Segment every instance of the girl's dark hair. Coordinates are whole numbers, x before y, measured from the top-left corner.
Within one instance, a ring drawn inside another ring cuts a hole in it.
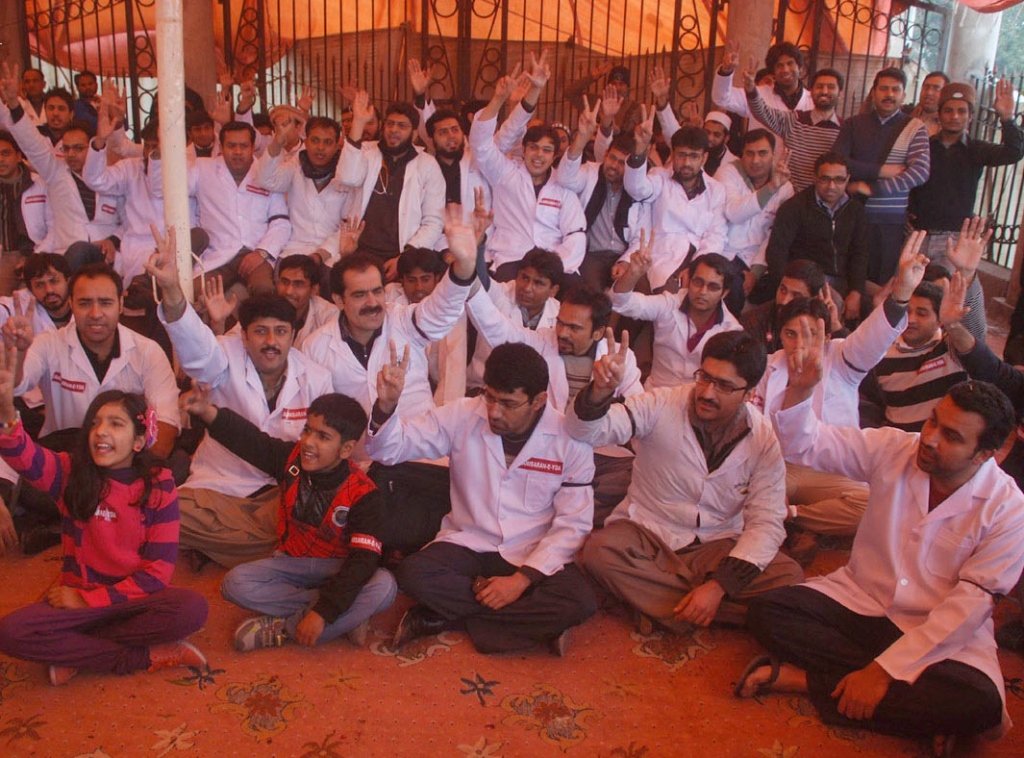
[[[135,436],[146,436],[145,419],[147,403],[143,395],[116,390],[107,390],[97,395],[87,409],[79,436],[71,455],[71,469],[64,492],[64,501],[73,518],[83,521],[91,518],[108,489],[107,470],[96,465],[89,449],[89,432],[100,409],[109,403],[119,403],[132,421]],[[158,468],[153,455],[144,449],[133,457],[132,468],[143,481],[143,490],[138,502],[133,504],[140,507],[148,501]]]

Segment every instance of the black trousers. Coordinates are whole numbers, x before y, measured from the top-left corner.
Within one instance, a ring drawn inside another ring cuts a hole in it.
[[[823,594],[804,586],[791,586],[769,592],[750,601],[747,619],[748,628],[773,655],[806,671],[810,698],[825,723],[867,729],[908,737],[928,737],[938,734],[972,735],[986,731],[1001,723],[1002,701],[995,685],[983,671],[957,661],[947,660],[928,666],[913,684],[894,680],[870,720],[852,721],[839,713],[831,693],[844,676],[867,665],[903,635],[902,631],[886,617],[870,617],[857,614]]]
[[[898,268],[899,257],[906,235],[906,226],[902,223],[894,224],[868,224],[868,260],[867,279],[883,287],[894,275]]]
[[[508,576],[518,569],[496,553],[479,553],[452,543],[437,542],[402,560],[396,571],[399,588],[449,621],[462,621],[477,650],[484,653],[506,652],[531,647],[555,637],[569,627],[582,623],[596,611],[596,599],[584,575],[575,564],[569,564],[556,574],[542,579],[528,588],[518,600],[498,610],[492,610],[476,601],[472,586],[476,577]]]

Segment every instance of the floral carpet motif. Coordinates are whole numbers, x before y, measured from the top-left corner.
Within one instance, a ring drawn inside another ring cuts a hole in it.
[[[217,691],[216,697],[224,702],[210,706],[211,713],[224,711],[241,716],[242,731],[258,740],[264,740],[283,731],[287,726],[287,722],[302,705],[302,697],[292,692],[280,682],[277,676],[263,676],[249,683],[233,683],[226,685]]]
[[[12,662],[8,663],[0,661],[0,706],[17,688],[25,686],[30,676],[19,668],[18,664]]]
[[[665,631],[656,631],[649,635],[644,635],[638,632],[631,633],[630,637],[639,643],[632,649],[636,656],[660,659],[670,671],[674,671],[685,665],[699,656],[707,653],[715,648],[715,644],[711,639],[712,632],[705,629],[696,629],[686,634],[676,634]]]
[[[513,695],[503,700],[501,706],[512,714],[504,719],[504,723],[523,727],[530,730],[535,730],[543,740],[556,745],[564,750],[577,744],[586,737],[584,722],[596,716],[596,711],[590,706],[577,704],[553,686],[545,684],[537,684],[530,695]]]

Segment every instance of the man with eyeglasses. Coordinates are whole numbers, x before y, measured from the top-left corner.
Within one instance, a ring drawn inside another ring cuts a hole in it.
[[[764,371],[766,359],[763,345],[743,331],[717,333],[706,343],[694,382],[660,388],[613,403],[614,391],[627,367],[623,350],[611,352],[595,365],[593,382],[579,394],[567,421],[570,435],[591,445],[624,444],[631,440],[636,454],[633,477],[626,496],[599,530],[590,535],[580,555],[584,567],[605,590],[639,610],[641,631],[648,631],[651,621],[681,634],[713,622],[743,624],[748,600],[764,591],[800,582],[804,574],[796,563],[777,551],[784,537],[785,494],[783,457],[769,421],[747,402]]]
[[[847,318],[854,319],[859,316],[868,267],[868,230],[863,204],[851,201],[845,191],[850,178],[849,161],[838,153],[828,152],[816,159],[814,184],[798,193],[781,205],[776,215],[765,254],[768,271],[767,291],[774,291],[781,279],[787,263],[792,260],[806,259],[816,262],[825,274],[828,282],[843,297]]]
[[[485,393],[411,416],[398,408],[411,353],[407,345],[400,360],[392,343],[389,361],[380,367],[366,448],[373,458],[388,465],[416,459],[449,456],[451,473],[450,508],[433,543],[399,563],[397,578],[401,589],[418,601],[401,619],[392,644],[397,650],[413,639],[463,626],[479,652],[508,652],[546,643],[556,655],[565,655],[568,629],[584,621],[597,610],[593,592],[573,560],[591,527],[593,515],[593,459],[590,447],[569,437],[563,415],[548,402],[548,365],[535,349],[518,342],[496,346],[485,363]]]

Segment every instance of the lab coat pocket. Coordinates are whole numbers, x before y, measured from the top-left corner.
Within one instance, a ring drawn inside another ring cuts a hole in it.
[[[524,506],[527,511],[534,513],[542,511],[550,507],[554,496],[561,483],[561,479],[551,474],[536,472],[527,473],[525,487]]]
[[[930,539],[926,553],[925,564],[929,572],[935,575],[951,581],[956,581],[961,567],[969,555],[973,547],[973,542],[970,538],[947,529],[939,529]]]

